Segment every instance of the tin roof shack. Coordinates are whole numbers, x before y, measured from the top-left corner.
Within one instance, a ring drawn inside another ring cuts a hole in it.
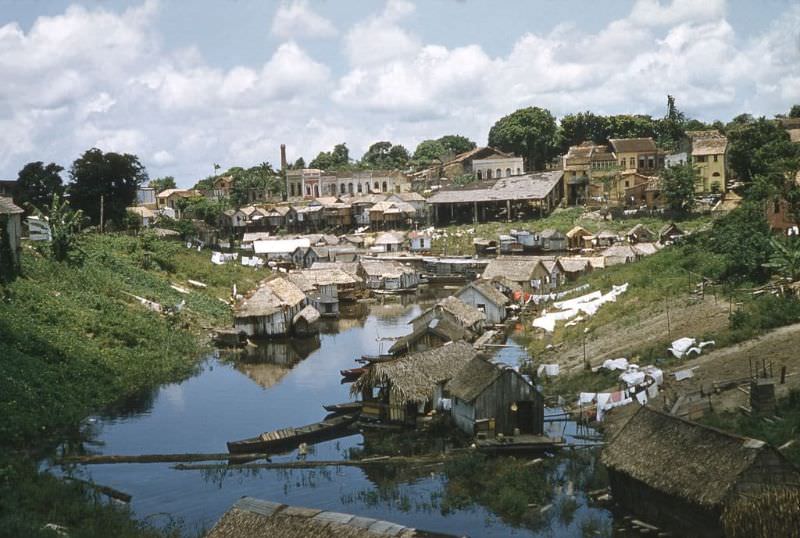
[[[605,249],[600,253],[605,259],[605,266],[607,267],[620,264],[631,263],[637,260],[640,256],[638,252],[630,245],[624,245],[620,244],[609,247]]]
[[[416,215],[416,210],[411,204],[401,201],[390,201],[386,200],[374,204],[368,209],[369,219],[369,225],[374,229],[383,229],[399,227],[406,227],[412,222]]]
[[[205,538],[390,538],[448,538],[449,534],[429,533],[386,521],[311,508],[300,507],[265,501],[249,497],[241,497],[217,522]]]
[[[353,222],[352,208],[350,204],[345,202],[338,201],[331,203],[325,203],[323,206],[323,216],[325,225],[330,228],[338,228],[343,230],[351,227]]]
[[[451,257],[453,258],[435,257],[425,257],[423,260],[423,270],[428,278],[432,278],[435,280],[461,280],[465,279],[472,280],[482,273],[490,260],[482,260],[473,258]]]
[[[296,214],[296,219],[293,228],[298,231],[314,231],[320,229],[323,225],[323,207],[321,204],[313,202],[306,206],[294,206],[293,208]]]
[[[655,234],[641,223],[631,228],[625,235],[629,243],[651,242],[655,240]]]
[[[501,324],[506,318],[506,307],[510,302],[509,298],[500,292],[487,281],[470,282],[454,294],[456,298],[484,313],[488,322],[494,324]]]
[[[475,357],[445,385],[445,395],[452,398],[452,415],[458,427],[469,435],[476,435],[486,424],[490,437],[500,432],[507,437],[517,434],[542,435],[544,419],[544,403],[542,395],[520,374],[505,364],[494,364],[480,357]]]
[[[315,305],[324,316],[334,317],[339,315],[339,300],[354,300],[358,291],[362,288],[363,280],[357,276],[350,274],[339,268],[332,268],[323,270],[309,269],[302,271],[302,275],[313,285],[316,291],[315,296]]]
[[[298,267],[302,267],[303,259],[306,251],[310,245],[309,239],[303,238],[299,239],[277,239],[257,240],[253,242],[254,254],[264,257],[268,261],[273,261],[290,263],[294,264]],[[299,248],[301,252],[297,252]]]
[[[389,348],[388,353],[395,356],[423,351],[441,346],[447,343],[462,340],[470,341],[475,337],[472,333],[447,318],[433,318],[425,324],[420,324],[409,334],[397,339],[393,345]]]
[[[579,258],[563,257],[558,259],[562,269],[565,281],[571,282],[592,271],[592,267],[589,261],[585,258]]]
[[[555,261],[554,257],[500,257],[490,261],[483,273],[482,279],[490,281],[501,277],[515,286],[514,291],[520,291],[531,293],[535,290],[540,290],[543,284],[545,276],[549,278],[549,272],[539,263],[546,260]]]
[[[434,224],[456,222],[482,222],[503,220],[536,215],[543,216],[557,206],[563,196],[562,171],[534,173],[491,180],[476,181],[464,186],[447,188],[438,191],[427,200],[433,208],[433,220]]]
[[[602,460],[608,470],[614,501],[649,521],[662,521],[681,530],[691,536],[723,536],[720,519],[724,506],[740,497],[768,489],[785,487],[798,488],[800,484],[800,472],[777,450],[761,441],[740,437],[659,411],[642,405],[602,451]]]
[[[234,307],[234,327],[237,331],[245,333],[249,336],[282,336],[291,333],[294,317],[307,305],[307,297],[299,287],[285,278],[279,276],[261,282],[257,288],[246,295],[244,299]]]
[[[486,315],[481,311],[474,307],[453,296],[449,296],[441,300],[432,307],[424,311],[418,316],[409,322],[415,330],[427,324],[433,319],[446,319],[450,322],[458,325],[475,335],[480,334],[483,330],[486,319]]]
[[[546,252],[553,251],[567,251],[567,238],[565,234],[553,229],[547,229],[542,231],[539,235],[541,243],[541,249]]]
[[[366,370],[352,385],[351,394],[362,394],[365,402],[362,414],[385,420],[412,425],[416,425],[418,417],[439,408],[445,383],[451,379],[475,357],[477,353],[470,343],[459,341],[428,350],[399,357],[389,361],[370,363]]]
[[[22,224],[21,220],[23,212],[21,208],[14,204],[11,198],[0,197],[0,240],[0,268],[10,267],[10,273],[15,273],[19,270],[20,264]],[[2,258],[7,256],[10,258],[8,262]],[[7,275],[0,275],[1,278]]]

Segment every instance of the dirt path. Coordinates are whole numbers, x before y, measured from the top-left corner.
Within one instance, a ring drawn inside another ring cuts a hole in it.
[[[684,336],[699,338],[724,328],[728,325],[729,307],[727,302],[707,294],[706,299],[697,299],[684,296],[671,299],[669,303],[669,323],[667,316],[667,305],[655,307],[644,310],[633,311],[589,335],[586,342],[586,355],[592,366],[599,366],[604,360],[624,357],[632,360],[632,354],[647,347],[654,346],[663,346],[665,356],[671,341]],[[571,371],[583,368],[583,347],[580,342],[556,350],[546,361],[559,363],[564,370]]]

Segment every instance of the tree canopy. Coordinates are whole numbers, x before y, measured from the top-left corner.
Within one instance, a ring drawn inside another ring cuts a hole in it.
[[[126,216],[126,208],[135,202],[137,188],[149,179],[144,166],[140,162],[137,156],[129,154],[105,153],[99,149],[93,148],[74,161],[69,172],[71,181],[68,187],[70,203],[75,209],[80,210],[94,225],[100,222],[101,196],[103,201],[105,220],[120,225],[124,223]]]
[[[451,152],[456,155],[469,151],[477,147],[476,143],[468,138],[461,135],[446,135],[439,138],[437,141],[442,145],[446,152]]]
[[[245,205],[251,201],[251,198],[254,193],[260,193],[267,197],[282,193],[285,187],[285,183],[281,179],[279,174],[275,172],[270,164],[266,162],[263,162],[256,166],[246,169],[239,167],[232,168],[227,171],[225,175],[229,175],[233,177],[233,184],[231,190],[231,201],[237,206]]]
[[[662,182],[662,190],[670,210],[678,214],[685,214],[691,211],[694,205],[694,189],[699,173],[690,162],[683,165],[670,167],[663,169],[660,174]]]
[[[774,121],[763,118],[747,123],[737,123],[734,119],[734,127],[728,129],[727,135],[729,143],[728,162],[730,167],[739,179],[746,182],[753,181],[756,176],[771,178],[773,183],[783,182],[786,174],[797,169],[797,164],[800,157],[800,146],[792,143],[788,133]]]
[[[788,115],[790,118],[800,118],[800,104],[796,104],[791,107],[791,108]]]
[[[412,158],[415,164],[424,166],[436,162],[441,161],[442,158],[447,152],[444,146],[439,140],[427,139],[419,143],[416,148]]]
[[[380,141],[371,145],[362,157],[361,162],[361,166],[366,167],[380,169],[401,169],[406,167],[410,158],[408,150],[402,145],[395,145],[388,141]]]
[[[557,127],[555,119],[548,110],[537,107],[529,107],[515,111],[509,115],[502,118],[495,123],[490,130],[488,140],[489,145],[507,152],[512,152],[523,157],[526,163],[526,167],[531,170],[543,170],[547,163],[558,155],[557,138]]]
[[[349,150],[344,142],[335,146],[331,152],[320,152],[309,164],[310,168],[316,168],[324,170],[334,170],[347,168],[350,165]]]
[[[64,188],[61,173],[64,169],[59,164],[51,163],[45,165],[42,161],[27,163],[19,172],[12,196],[16,204],[28,210],[32,207],[44,210],[49,206],[54,195],[62,195]]]
[[[178,188],[174,176],[165,176],[159,178],[150,180],[148,184],[149,187],[154,189],[156,193],[160,192],[167,189],[171,189]]]

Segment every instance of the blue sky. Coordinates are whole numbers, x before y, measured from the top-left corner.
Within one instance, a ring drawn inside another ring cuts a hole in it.
[[[356,158],[375,140],[390,140],[412,149],[421,140],[451,133],[464,134],[483,144],[493,122],[517,108],[534,105],[548,108],[557,116],[588,109],[598,112],[663,114],[667,92],[677,96],[679,108],[702,120],[727,119],[741,112],[772,116],[800,101],[800,6],[787,0],[737,1],[712,0],[528,1],[444,0],[293,0],[270,2],[243,0],[75,0],[0,0],[0,137],[0,176],[13,178],[24,163],[34,160],[54,161],[66,166],[88,147],[137,153],[153,177],[170,174],[185,186],[211,173],[214,161],[225,167],[278,161],[279,143],[287,143],[290,159],[311,157],[344,141]]]

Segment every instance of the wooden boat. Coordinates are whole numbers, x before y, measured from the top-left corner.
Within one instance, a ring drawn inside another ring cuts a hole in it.
[[[501,439],[497,438],[487,439],[477,439],[475,442],[476,448],[480,451],[494,455],[498,455],[520,453],[534,453],[557,450],[563,446],[563,439],[532,435],[523,434],[518,436],[508,437]]]
[[[312,443],[336,438],[346,431],[348,426],[352,424],[357,418],[357,413],[337,416],[327,420],[295,428],[293,427],[285,428],[263,433],[256,437],[227,443],[228,451],[233,454],[251,454],[272,452],[296,448],[301,443]]]
[[[358,378],[362,374],[366,371],[366,367],[360,367],[356,368],[349,369],[341,370],[340,373],[342,377],[348,380],[354,380]]]
[[[346,402],[337,404],[323,405],[323,408],[327,411],[331,413],[338,414],[342,414],[349,413],[360,412],[364,402]]]

